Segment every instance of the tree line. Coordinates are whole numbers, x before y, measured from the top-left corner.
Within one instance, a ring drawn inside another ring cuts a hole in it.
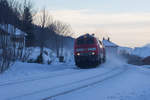
[[[45,8],[40,11],[40,14],[39,11],[35,11],[33,8],[34,5],[30,1],[24,0],[25,1],[21,3],[15,0],[0,0],[0,24],[8,25],[10,24],[20,29],[27,34],[26,37],[25,44],[26,42],[26,47],[33,47],[38,46],[42,49],[40,50],[41,56],[43,53],[43,48],[46,47],[51,49],[56,52],[57,56],[57,57],[62,56],[63,56],[63,53],[64,47],[69,47],[70,41],[73,42],[73,38],[70,37],[74,34],[73,33],[70,25],[58,20],[54,20],[52,16],[47,12]],[[33,22],[36,21],[35,23]]]
[[[62,50],[56,50],[58,49],[62,49],[67,42],[64,41],[68,39],[64,39],[67,38],[73,35],[73,33],[70,25],[57,20],[54,20],[52,16],[47,12],[45,8],[43,9],[39,15],[38,16],[38,11],[34,11],[32,2],[25,0],[21,3],[15,0],[0,0],[0,24],[11,24],[15,26],[20,29],[26,33],[27,33],[26,40],[26,46],[39,46],[42,48],[46,46],[57,51],[57,56],[59,56],[60,55]],[[36,25],[34,22],[33,24],[33,19],[36,20]],[[55,46],[54,44],[55,42]]]

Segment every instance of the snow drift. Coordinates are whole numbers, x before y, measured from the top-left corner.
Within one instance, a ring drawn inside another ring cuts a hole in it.
[[[143,58],[150,56],[150,44],[148,44],[142,47],[137,47],[133,49],[132,54],[135,55],[139,56]]]

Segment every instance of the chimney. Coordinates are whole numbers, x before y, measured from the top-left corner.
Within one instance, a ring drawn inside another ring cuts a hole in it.
[[[110,38],[108,36],[108,41],[110,41]]]
[[[103,40],[105,40],[105,37],[103,37]]]

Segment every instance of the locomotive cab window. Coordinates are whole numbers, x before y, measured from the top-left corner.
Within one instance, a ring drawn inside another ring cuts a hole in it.
[[[94,44],[95,42],[94,43],[94,38],[92,37],[88,37],[84,38],[80,39],[82,38],[78,39],[77,40],[77,45],[83,45],[90,44]]]

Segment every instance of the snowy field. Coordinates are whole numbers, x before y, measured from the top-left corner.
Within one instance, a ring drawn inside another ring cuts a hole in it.
[[[99,66],[99,67],[91,69],[79,69],[75,66],[73,62],[69,63],[55,63],[51,65],[47,65],[33,64],[17,62],[6,72],[0,76],[0,100],[149,100],[150,94],[150,86],[149,88],[150,80],[150,66],[135,66],[126,64],[125,61],[120,58],[116,57],[109,58],[106,63]]]

